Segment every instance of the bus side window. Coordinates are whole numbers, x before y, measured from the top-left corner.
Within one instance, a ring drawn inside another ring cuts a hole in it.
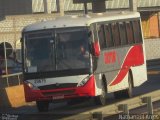
[[[113,23],[111,24],[112,28],[112,31],[113,39],[115,43],[115,46],[120,46],[121,44],[119,32],[118,24],[117,23]]]
[[[134,34],[135,42],[138,43],[142,42],[142,37],[141,32],[140,23],[137,19],[136,21],[132,21],[133,28]]]
[[[127,36],[126,32],[125,25],[123,22],[119,22],[119,29],[121,42],[122,45],[127,45],[128,41],[127,40]]]
[[[105,34],[107,47],[113,47],[114,46],[114,42],[112,38],[112,36],[111,25],[107,24],[105,26]]]
[[[99,30],[98,28],[98,33],[99,41],[101,49],[107,48],[106,47],[105,37],[104,30],[104,25],[100,25],[98,26]]]
[[[134,43],[134,39],[132,26],[130,22],[126,22],[126,26],[127,36],[128,42],[129,44],[133,44]]]

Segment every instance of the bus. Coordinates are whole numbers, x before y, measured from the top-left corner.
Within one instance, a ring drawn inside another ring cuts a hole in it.
[[[22,53],[24,85],[25,96],[26,102],[36,101],[37,108],[41,112],[48,111],[49,103],[63,100],[70,101],[68,100],[74,101],[75,99],[88,98],[94,99],[96,104],[105,105],[107,93],[114,93],[115,98],[126,97],[132,97],[132,92],[133,88],[142,85],[147,79],[146,61],[144,44],[142,31],[140,14],[137,12],[117,12],[111,13],[107,12],[102,14],[93,13],[86,15],[74,16],[76,15],[58,17],[53,20],[43,21],[26,26],[23,30],[21,42],[22,44]]]

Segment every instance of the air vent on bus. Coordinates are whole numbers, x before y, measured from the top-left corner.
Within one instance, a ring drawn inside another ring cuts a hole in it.
[[[72,88],[77,86],[77,83],[58,83],[60,84],[55,84],[42,86],[37,87],[41,90],[49,90],[54,89],[67,88]]]

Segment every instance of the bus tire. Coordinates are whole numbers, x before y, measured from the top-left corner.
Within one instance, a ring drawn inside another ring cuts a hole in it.
[[[127,89],[119,91],[114,92],[114,96],[116,99],[125,98],[131,98],[132,96],[132,87],[133,89],[132,84],[132,80],[131,73],[129,73],[128,78],[128,83],[129,87]]]
[[[133,86],[132,81],[132,75],[129,71],[128,80],[128,85],[129,85],[128,89],[124,90],[124,94],[126,98],[131,98],[132,96],[132,90]]]
[[[94,99],[96,105],[105,105],[106,103],[106,102],[107,94],[106,96],[107,90],[105,86],[106,85],[105,82],[102,82],[102,94],[98,96],[97,95]]]
[[[36,101],[37,108],[39,112],[47,112],[49,107],[49,102],[47,101]]]

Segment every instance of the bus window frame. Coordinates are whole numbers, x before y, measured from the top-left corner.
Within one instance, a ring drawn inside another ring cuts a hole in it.
[[[119,20],[105,21],[95,23],[93,24],[100,25],[107,25],[107,24],[111,26],[112,23],[114,23],[118,24],[118,29],[119,27],[119,23],[122,22],[123,22],[125,29],[125,31],[127,42],[128,43],[123,45],[122,42],[120,34],[120,30],[118,31],[119,33],[120,40],[121,44],[117,46],[115,46],[115,41],[113,39],[113,34],[111,29],[111,34],[112,40],[114,44],[113,46],[109,47],[107,47],[107,41],[106,43],[106,47],[102,49],[101,47],[101,51],[102,50],[110,49],[123,47],[128,46],[133,46],[134,45],[143,43],[143,41],[142,30],[140,21],[141,21],[140,17],[138,17],[134,18],[122,19]],[[135,41],[133,28],[132,21],[139,21],[139,26],[141,33],[141,42],[136,43]],[[128,37],[127,33],[126,22],[129,22],[131,27],[133,39],[133,42],[131,43],[129,43]],[[96,30],[97,35],[98,33],[97,28]],[[106,38],[106,32],[105,34],[105,40]]]
[[[107,44],[105,39],[105,25],[104,24],[97,24],[98,29],[97,29],[98,39],[99,40],[99,44],[101,49],[103,50],[104,49],[106,48]],[[102,29],[102,36],[103,36],[103,40],[100,40],[101,37],[100,38],[99,31],[100,31],[100,29]],[[102,44],[102,43],[104,43]],[[103,46],[102,46],[103,45]]]
[[[135,41],[135,45],[137,43],[141,43],[143,41],[142,32],[139,31],[142,31],[141,28],[140,20],[135,20],[130,22],[132,22],[133,29],[133,33]],[[135,25],[134,26],[135,21],[136,23],[138,26],[138,27],[136,30],[134,29]],[[139,40],[136,39],[138,38],[134,36],[137,36],[137,30],[138,30],[139,35],[138,36]],[[135,31],[136,31],[136,32],[135,33]]]
[[[127,33],[125,25],[125,22],[118,22],[119,29],[119,33],[121,42],[121,46],[129,45],[128,44]],[[121,28],[120,25],[123,25],[124,29],[123,33],[124,31],[123,35],[125,32],[125,34],[126,35],[122,36]],[[121,39],[124,39],[122,37],[125,37],[125,41],[126,43],[122,43],[122,40],[124,42],[124,40]]]
[[[106,43],[107,44],[106,48],[114,47],[115,45],[115,43],[113,39],[113,34],[111,26],[111,24],[105,24],[105,28],[108,27],[109,27],[110,32],[109,30],[110,34],[110,42],[112,42],[112,43],[111,47],[109,44],[109,47],[107,42],[108,42],[107,38],[108,40],[106,33],[106,29],[104,29],[105,31]]]

